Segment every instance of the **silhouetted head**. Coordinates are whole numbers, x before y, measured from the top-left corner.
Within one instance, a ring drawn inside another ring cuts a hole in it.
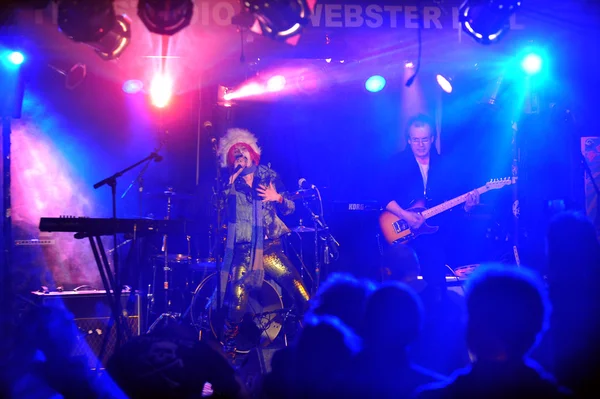
[[[386,249],[383,259],[383,268],[384,280],[393,280],[403,282],[408,284],[416,280],[420,272],[420,265],[418,257],[415,251],[410,246],[398,244],[399,245],[393,245]]]
[[[589,218],[580,212],[566,211],[555,215],[551,221],[548,229],[547,236],[548,277],[551,284],[563,281],[571,276],[579,280],[592,279],[597,278],[600,265],[600,246],[594,226]]]
[[[307,317],[306,322],[296,344],[298,350],[299,356],[303,357],[308,355],[314,358],[339,357],[349,357],[357,352],[360,348],[360,338],[338,318],[333,316],[326,315],[324,316],[311,316]]]
[[[303,394],[294,397],[317,397],[325,395],[331,385],[349,363],[354,356],[360,351],[361,344],[360,339],[355,333],[336,317],[330,316],[308,316],[305,325],[294,346],[294,379],[298,385],[294,389],[297,393],[302,392]]]
[[[467,289],[467,311],[468,315],[467,332],[467,342],[470,350],[480,360],[489,360],[500,361],[520,359],[532,348],[547,327],[550,306],[546,291],[540,278],[527,269],[501,265],[487,265],[478,268],[469,278]]]
[[[47,359],[62,359],[69,358],[73,353],[75,347],[81,339],[72,314],[64,308],[59,306],[36,306],[26,313],[20,322],[17,332],[17,345],[22,349],[28,352],[38,350],[43,352]]]
[[[423,307],[420,299],[412,289],[403,283],[391,281],[385,283],[372,294],[368,299],[365,314],[365,324],[367,328],[365,334],[365,346],[371,349],[386,350],[400,350],[404,349],[417,338],[421,330],[423,319]]]
[[[360,335],[363,329],[363,324],[364,308],[368,295],[374,291],[375,285],[369,281],[365,280],[360,280],[348,274],[336,273],[330,276],[321,286],[318,293],[311,302],[311,308],[309,313],[319,316],[328,315],[337,317],[347,326],[354,330],[354,332]]]

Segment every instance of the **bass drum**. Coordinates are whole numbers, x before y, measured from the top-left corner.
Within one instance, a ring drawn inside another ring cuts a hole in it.
[[[281,297],[273,284],[265,280],[260,290],[250,294],[246,311],[251,317],[261,333],[259,346],[265,347],[273,343],[281,331],[284,320],[284,305]],[[193,323],[199,331],[209,331],[216,340],[221,336],[227,310],[225,305],[220,313],[216,311],[216,295],[217,273],[212,273],[200,282],[193,295],[190,313]],[[255,342],[245,340],[241,330],[236,339],[236,352],[241,353],[247,353],[252,349],[257,346]]]

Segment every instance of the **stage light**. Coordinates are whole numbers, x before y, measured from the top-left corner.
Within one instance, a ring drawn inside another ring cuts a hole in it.
[[[385,86],[386,84],[386,80],[382,76],[376,75],[367,79],[365,83],[365,87],[369,92],[373,92],[373,93],[381,91]]]
[[[172,95],[173,87],[172,89],[173,84],[171,79],[167,76],[159,74],[154,77],[151,82],[150,89],[151,102],[155,106],[159,108],[163,108],[168,105]]]
[[[484,44],[490,44],[499,40],[509,29],[510,17],[521,5],[521,0],[466,0],[459,10],[459,20],[464,31],[478,42]]]
[[[93,48],[100,57],[106,60],[116,59],[121,55],[128,45],[131,38],[131,21],[124,15],[116,16],[112,0],[97,0],[93,1],[77,0],[60,0],[58,7],[58,22],[59,28],[67,37],[76,42],[82,42]]]
[[[255,17],[259,27],[253,26],[250,28],[257,33],[262,34],[271,38],[285,40],[300,34],[302,29],[308,22],[314,8],[316,0],[242,0],[242,5],[244,9],[241,15],[250,13]]]
[[[25,59],[23,54],[17,51],[13,52],[11,52],[7,57],[10,62],[15,65],[21,65],[24,61]]]
[[[414,63],[412,61],[409,61],[405,62],[405,68],[409,68],[410,69],[414,68]]]
[[[271,77],[267,82],[267,91],[271,92],[275,92],[280,91],[284,89],[286,84],[286,80],[284,76],[278,75]]]
[[[81,84],[85,79],[87,75],[87,69],[86,65],[81,63],[77,63],[67,70],[58,67],[51,64],[48,64],[49,67],[65,77],[65,87],[70,90],[73,90]]]
[[[451,93],[453,89],[451,82],[451,79],[447,78],[440,74],[436,74],[436,80],[437,82],[444,92],[449,93]]]
[[[530,53],[524,57],[521,63],[522,68],[527,74],[532,75],[537,73],[541,71],[542,67],[542,59],[539,55],[534,53]]]
[[[138,15],[146,27],[150,32],[162,35],[174,35],[189,25],[193,16],[194,6],[192,0],[172,0],[168,1],[162,0],[139,0],[138,5]]]
[[[133,94],[137,93],[143,89],[143,83],[139,80],[128,80],[123,84],[122,89],[123,91],[128,94]]]

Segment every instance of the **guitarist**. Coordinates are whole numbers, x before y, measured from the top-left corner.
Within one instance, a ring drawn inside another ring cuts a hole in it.
[[[433,145],[436,139],[435,122],[425,114],[420,114],[411,118],[407,123],[406,136],[408,145],[404,151],[394,156],[387,170],[383,192],[384,205],[386,210],[405,220],[411,228],[415,229],[421,226],[425,221],[421,215],[406,209],[416,200],[424,200],[427,207],[439,204],[452,195],[455,191],[449,185],[456,179],[450,177],[447,161],[440,156]],[[438,233],[431,235],[423,235],[407,244],[414,248],[419,258],[421,267],[421,274],[428,285],[444,290],[446,267],[443,234],[443,230]],[[479,201],[479,193],[475,190],[468,198],[464,208],[468,213]]]

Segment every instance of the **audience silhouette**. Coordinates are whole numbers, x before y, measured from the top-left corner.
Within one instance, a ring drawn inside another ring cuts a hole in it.
[[[472,365],[456,373],[451,381],[440,386],[431,386],[422,389],[418,395],[420,399],[439,398],[559,398],[569,396],[568,391],[558,386],[551,376],[543,370],[527,356],[547,327],[550,307],[546,291],[541,280],[528,270],[514,266],[490,265],[480,267],[470,277],[467,288],[467,306],[468,318],[466,339],[470,350],[475,359]]]

